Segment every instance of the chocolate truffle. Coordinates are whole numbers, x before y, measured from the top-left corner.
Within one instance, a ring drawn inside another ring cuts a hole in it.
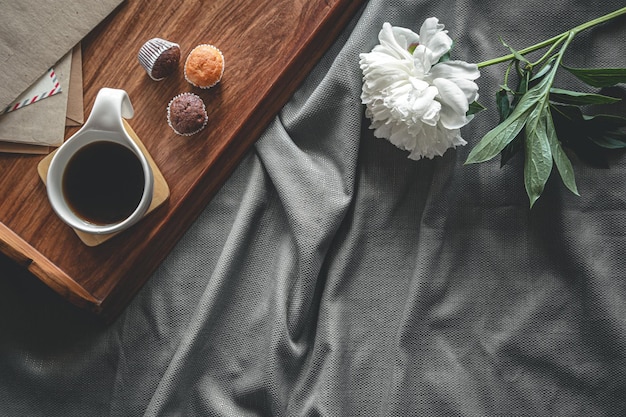
[[[167,112],[168,124],[177,134],[185,136],[191,136],[201,131],[206,126],[208,119],[205,105],[202,99],[198,96],[192,93],[182,93],[173,98],[168,105]]]
[[[153,38],[146,42],[141,48],[138,54],[138,59],[140,63],[152,79],[158,81],[163,79],[175,72],[179,65],[181,53],[179,45],[160,38]]]
[[[209,88],[215,85],[221,80],[225,66],[223,54],[219,49],[212,45],[204,44],[195,47],[188,55],[184,65],[184,75],[186,80],[193,85],[200,88]]]

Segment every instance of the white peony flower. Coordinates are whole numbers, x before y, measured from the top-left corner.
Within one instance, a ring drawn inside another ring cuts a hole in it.
[[[410,151],[409,158],[417,160],[442,155],[449,148],[467,144],[460,134],[460,128],[468,124],[472,117],[466,115],[470,104],[478,98],[478,87],[474,81],[480,76],[477,65],[459,61],[438,61],[451,50],[452,40],[435,17],[426,20],[421,27],[419,35],[406,28],[394,27],[385,22],[379,34],[379,43],[371,52],[360,54],[360,66],[363,72],[362,102],[366,105],[366,116],[372,121],[371,126],[376,137],[387,139],[399,148]]]

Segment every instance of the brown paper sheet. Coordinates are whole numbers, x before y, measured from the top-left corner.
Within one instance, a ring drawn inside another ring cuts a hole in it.
[[[79,42],[100,22],[116,8],[124,0],[61,0],[51,1],[29,0],[3,1],[0,16],[0,77],[0,108],[4,108],[10,104],[23,92]]]
[[[49,153],[51,148],[47,146],[42,146],[25,144],[13,143],[4,143],[0,142],[0,152],[6,153],[27,154],[39,154],[44,155]]]
[[[84,122],[83,82],[82,71],[82,54],[81,45],[79,44],[73,47],[70,74],[70,81],[68,91],[68,99],[66,117],[66,126],[81,126]]]
[[[65,133],[65,127],[68,98],[72,52],[70,51],[58,62],[53,65],[61,86],[62,92],[46,98],[35,103],[0,116],[0,142],[6,142],[42,146],[59,146],[63,141]]]
[[[82,77],[82,58],[81,45],[79,44],[72,49],[70,76],[67,101],[66,120],[65,126],[81,126],[84,122],[83,80]],[[19,143],[5,142],[0,141],[0,152],[9,153],[34,154],[48,154],[51,150],[49,146],[45,146]],[[41,103],[35,103],[34,106]]]

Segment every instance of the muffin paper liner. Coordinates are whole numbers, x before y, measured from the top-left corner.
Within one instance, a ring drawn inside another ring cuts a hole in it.
[[[194,93],[186,92],[177,95],[169,101],[167,108],[167,120],[168,124],[173,131],[177,134],[183,136],[191,136],[196,134],[203,130],[206,126],[208,122],[208,116],[206,111],[206,107],[203,100]],[[182,133],[176,130],[173,126],[171,122],[170,113],[170,107],[172,103],[177,99],[181,97],[188,95],[197,97],[202,103],[202,107],[205,114],[205,117],[203,125],[195,131],[187,133]]]
[[[179,47],[179,45],[175,43],[159,38],[153,38],[146,42],[139,50],[138,57],[139,62],[153,80],[158,81],[162,80],[166,77],[155,78],[151,75],[156,61],[162,53],[173,47]]]

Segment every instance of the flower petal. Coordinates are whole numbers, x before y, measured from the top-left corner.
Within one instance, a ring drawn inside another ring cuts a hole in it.
[[[420,37],[420,44],[425,46],[430,51],[429,56],[431,62],[436,62],[445,54],[450,50],[453,42],[444,29],[444,25],[439,23],[438,18],[432,17],[425,20],[420,30],[419,39]]]
[[[415,50],[413,54],[413,66],[415,73],[421,77],[425,77],[431,70],[432,62],[430,58],[430,53],[428,49],[423,45],[418,45]]]
[[[465,94],[457,84],[445,78],[437,78],[433,80],[433,84],[439,91],[439,101],[450,107],[457,113],[463,115],[469,110],[469,104],[467,101]]]
[[[475,80],[480,77],[480,72],[476,64],[456,60],[454,61],[448,61],[439,63],[431,68],[430,75],[431,73],[432,78],[447,78],[449,79],[458,78],[470,80]]]
[[[408,59],[411,55],[408,50],[408,47],[405,47],[401,44],[406,41],[402,38],[399,43],[397,39],[396,39],[393,27],[387,22],[385,22],[379,34],[380,45],[376,46],[372,51],[382,51],[398,59]]]
[[[444,78],[438,78],[432,81],[439,91],[439,100],[442,104],[441,117],[441,122],[447,129],[457,129],[467,124],[468,120],[465,115],[469,109],[469,104],[464,92],[453,82]]]
[[[411,45],[419,42],[420,38],[418,34],[409,29],[401,27],[392,27],[393,34],[396,41],[400,47],[407,51]]]
[[[478,85],[472,81],[463,79],[456,79],[452,81],[464,92],[464,93],[469,104],[477,100],[479,95],[478,92]]]
[[[467,124],[470,120],[466,115],[460,115],[452,110],[451,108],[443,105],[439,115],[439,124],[443,127],[447,129],[459,129]]]
[[[437,101],[433,100],[430,103],[425,113],[421,116],[420,120],[425,124],[431,126],[435,126],[439,122],[442,108],[441,104]]]

